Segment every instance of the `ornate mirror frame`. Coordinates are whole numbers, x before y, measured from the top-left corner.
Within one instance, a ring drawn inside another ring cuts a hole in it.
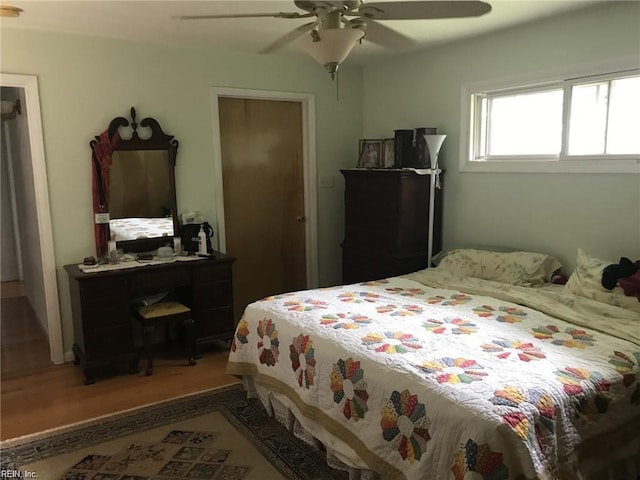
[[[173,221],[173,236],[168,236],[117,241],[117,247],[122,249],[126,252],[140,252],[151,251],[172,241],[172,237],[180,235],[177,208],[175,180],[175,167],[179,142],[171,135],[165,134],[157,121],[150,117],[144,118],[139,125],[150,130],[152,134],[147,138],[141,138],[138,133],[138,126],[135,107],[130,107],[131,120],[121,117],[114,118],[110,123],[107,130],[90,142],[93,163],[94,209],[96,216],[96,250],[99,257],[106,255],[106,242],[110,237],[108,223],[99,223],[97,214],[105,209],[108,213],[109,168],[112,160],[112,154],[116,152],[133,151],[167,151],[168,169],[172,204],[171,209]],[[129,127],[133,130],[130,138],[120,138],[119,129]],[[96,197],[101,198],[100,205],[96,207]]]

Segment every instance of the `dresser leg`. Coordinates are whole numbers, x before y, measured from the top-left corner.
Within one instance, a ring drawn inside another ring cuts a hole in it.
[[[89,385],[94,384],[96,380],[95,376],[91,374],[86,370],[84,372],[85,379],[84,377],[84,385]]]
[[[136,358],[129,361],[129,373],[132,374],[136,374],[140,371],[138,366],[139,360],[140,359]]]
[[[147,367],[144,373],[148,376],[152,375],[153,369],[153,365],[151,347],[151,339],[156,329],[154,325],[145,325],[143,329],[143,337],[147,358]]]
[[[196,365],[195,347],[195,323],[193,319],[190,318],[183,321],[183,325],[186,331],[187,335],[186,334],[187,352],[188,362],[190,366]]]

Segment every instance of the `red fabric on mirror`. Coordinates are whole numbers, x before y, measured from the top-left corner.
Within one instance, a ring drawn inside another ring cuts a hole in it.
[[[108,223],[96,223],[95,214],[109,212],[109,168],[111,164],[113,152],[119,142],[120,138],[117,130],[110,139],[108,130],[97,137],[92,149],[92,185],[94,220],[94,232],[97,258],[101,258],[106,256],[109,237],[109,227]]]

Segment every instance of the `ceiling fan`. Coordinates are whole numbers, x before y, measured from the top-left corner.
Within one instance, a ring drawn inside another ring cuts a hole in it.
[[[295,6],[304,12],[295,12],[198,15],[188,15],[177,17],[182,20],[189,20],[268,17],[289,19],[316,18],[312,21],[302,25],[289,32],[262,50],[261,53],[269,53],[282,47],[309,32],[301,46],[305,50],[319,63],[325,67],[333,80],[339,66],[345,59],[354,46],[365,38],[369,41],[387,48],[401,50],[410,47],[413,43],[412,39],[378,22],[385,20],[443,19],[481,16],[491,11],[491,5],[483,1],[469,0],[443,0],[368,2],[361,0],[329,1],[309,0],[294,0]]]

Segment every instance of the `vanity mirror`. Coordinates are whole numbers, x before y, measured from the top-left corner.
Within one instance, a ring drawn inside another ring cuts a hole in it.
[[[127,252],[149,251],[172,242],[172,237],[179,234],[175,184],[175,164],[179,142],[173,136],[165,134],[156,120],[149,117],[143,119],[139,125],[136,121],[136,109],[131,107],[131,120],[118,116],[110,122],[107,130],[91,141],[93,169],[93,192],[95,219],[96,254],[100,257],[105,256],[107,240],[115,239],[117,246]],[[130,129],[130,137],[125,133]]]

